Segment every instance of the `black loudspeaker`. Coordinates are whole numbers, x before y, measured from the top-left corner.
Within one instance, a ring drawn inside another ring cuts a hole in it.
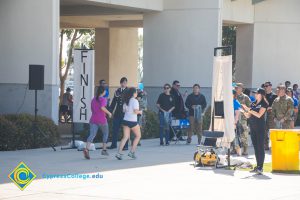
[[[44,90],[44,65],[29,65],[29,90]]]
[[[224,102],[222,101],[216,101],[214,102],[215,110],[215,116],[221,117],[224,118]]]

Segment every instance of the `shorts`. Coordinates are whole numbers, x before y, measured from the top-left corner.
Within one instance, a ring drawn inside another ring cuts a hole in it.
[[[125,126],[130,127],[128,128],[132,128],[138,125],[138,122],[135,122],[123,120],[122,124]]]
[[[66,105],[62,105],[60,106],[60,110],[63,114],[64,113],[68,112],[68,106]]]

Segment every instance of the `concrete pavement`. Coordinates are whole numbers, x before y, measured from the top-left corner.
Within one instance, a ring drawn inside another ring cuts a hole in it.
[[[100,155],[100,151],[91,152],[92,160],[87,160],[83,159],[82,153],[75,150],[67,150],[54,152],[49,148],[43,149],[27,150],[8,152],[0,152],[0,199],[23,200],[44,199],[42,200],[55,199],[70,199],[74,200],[81,199],[98,199],[116,200],[133,199],[137,200],[172,199],[252,199],[266,200],[270,199],[291,200],[300,200],[300,175],[274,174],[266,173],[262,176],[257,176],[244,171],[236,171],[219,169],[199,168],[192,167],[192,158],[193,154],[196,149],[195,144],[190,145],[180,144],[160,147],[158,138],[152,140],[143,140],[142,145],[137,151],[138,160],[132,160],[125,156],[125,159],[121,161],[115,159],[116,150],[109,150],[110,156],[106,157]],[[6,176],[17,166],[20,161],[24,161],[38,177],[23,191],[14,185]],[[43,174],[71,174],[79,173],[98,174],[104,175],[102,179],[52,179],[50,180],[42,178]],[[252,153],[249,157],[249,162],[254,162],[254,157]],[[266,154],[266,162],[270,162],[270,155]]]

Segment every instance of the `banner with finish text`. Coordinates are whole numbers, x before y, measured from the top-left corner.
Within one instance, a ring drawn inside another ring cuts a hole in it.
[[[73,122],[82,123],[88,123],[91,116],[91,101],[94,96],[94,50],[80,49],[74,49],[74,82],[73,105]]]

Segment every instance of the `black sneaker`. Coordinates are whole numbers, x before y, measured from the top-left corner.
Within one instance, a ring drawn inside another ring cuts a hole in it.
[[[169,142],[166,142],[166,146],[169,146]]]
[[[116,149],[118,147],[114,146],[111,146],[106,149]]]
[[[257,167],[254,167],[254,169],[249,172],[251,173],[257,173]]]
[[[191,138],[188,138],[187,140],[187,144],[190,144],[191,142]]]
[[[263,170],[261,169],[257,169],[256,172],[257,175],[263,175]]]
[[[162,142],[161,141],[160,146],[164,146],[164,143]]]

